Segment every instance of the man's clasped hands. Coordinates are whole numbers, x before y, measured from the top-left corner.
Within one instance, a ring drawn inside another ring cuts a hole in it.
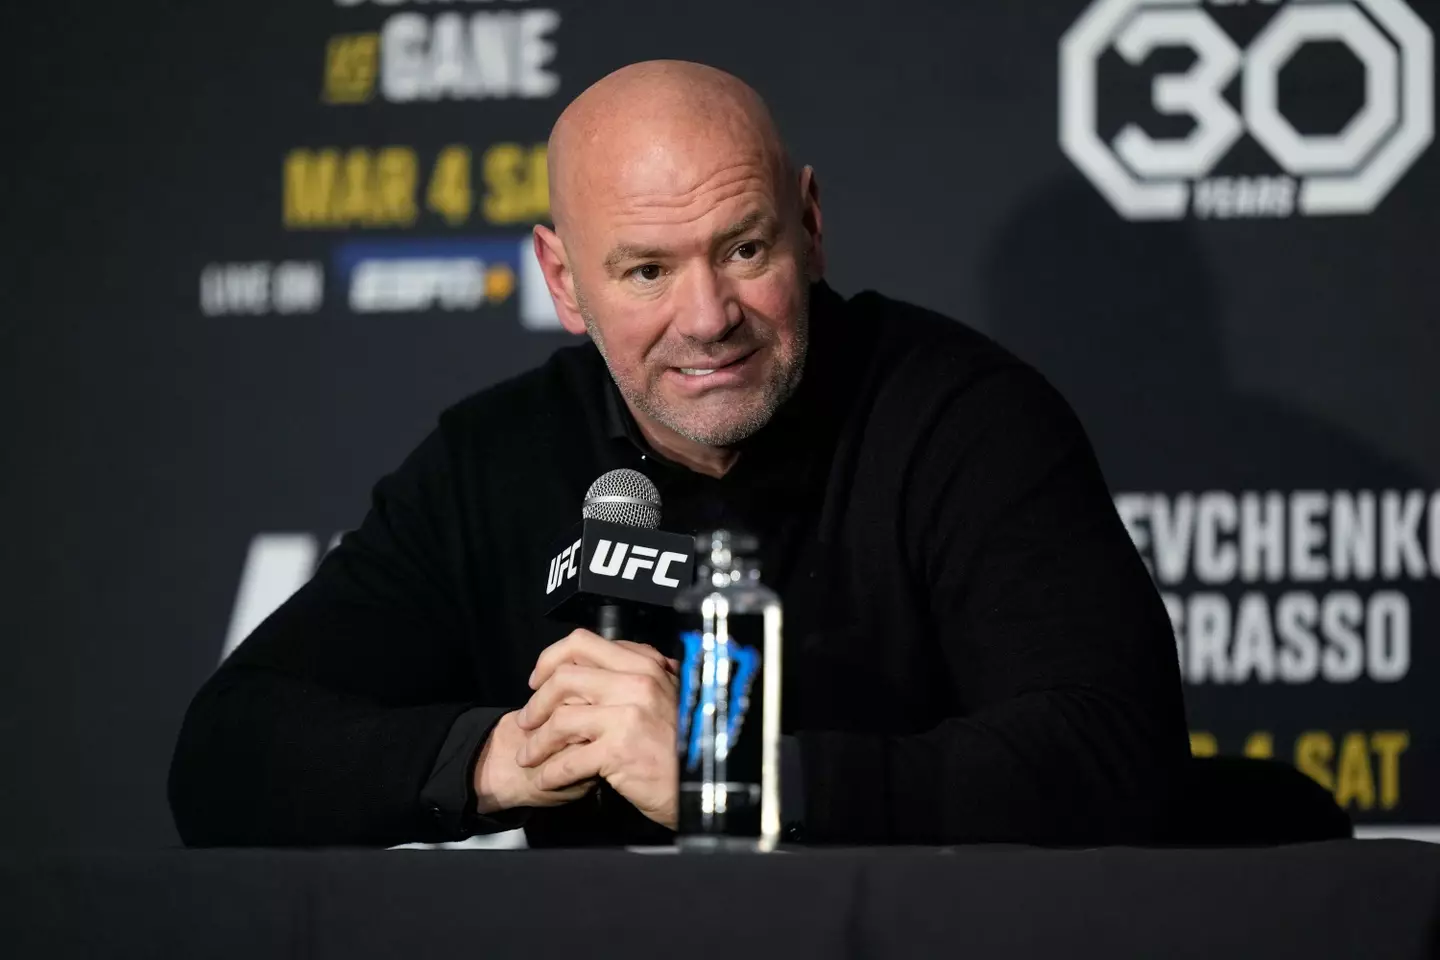
[[[648,817],[672,829],[676,827],[678,782],[676,739],[679,664],[652,647],[634,642],[607,640],[588,630],[578,629],[542,651],[528,682],[533,693],[523,708],[503,715],[484,744],[473,774],[480,814],[513,808],[557,806],[579,799],[604,780]]]

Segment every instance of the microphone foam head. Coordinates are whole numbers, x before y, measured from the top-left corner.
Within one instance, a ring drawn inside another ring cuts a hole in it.
[[[661,498],[653,482],[643,474],[631,469],[616,469],[606,473],[594,481],[586,493],[582,510],[582,517],[650,529],[659,528],[661,512]]]

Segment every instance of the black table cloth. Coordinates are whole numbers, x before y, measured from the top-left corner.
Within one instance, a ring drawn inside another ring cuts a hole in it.
[[[643,854],[618,850],[535,851],[185,850],[0,855],[0,953],[9,957],[63,958],[80,956],[261,958],[478,957],[766,957],[1165,958],[1440,958],[1440,846],[1387,839],[1226,850],[1049,850],[1021,847],[798,849],[766,855]]]

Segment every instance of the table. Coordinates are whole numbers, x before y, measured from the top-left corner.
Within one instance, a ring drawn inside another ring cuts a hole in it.
[[[1224,850],[1103,849],[1066,851],[1019,847],[796,849],[765,855],[644,855],[618,850],[530,850],[500,851],[235,850],[0,854],[0,950],[6,957],[286,958],[555,957],[798,958],[807,957],[1122,958],[1440,958],[1440,846],[1402,840],[1346,841],[1285,847]]]

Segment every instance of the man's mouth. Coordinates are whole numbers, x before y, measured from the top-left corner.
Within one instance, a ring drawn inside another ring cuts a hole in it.
[[[709,362],[704,366],[684,366],[674,368],[687,377],[704,378],[733,367],[737,366],[745,361],[753,352],[747,353],[719,363]]]

